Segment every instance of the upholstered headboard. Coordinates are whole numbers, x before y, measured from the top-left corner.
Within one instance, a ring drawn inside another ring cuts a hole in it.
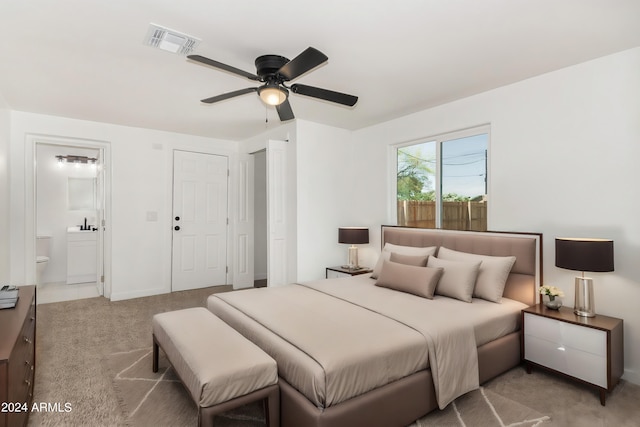
[[[424,247],[432,246],[443,247],[458,251],[493,256],[516,256],[516,260],[506,283],[503,296],[510,299],[517,300],[529,305],[537,304],[539,297],[536,289],[541,285],[542,271],[542,233],[522,233],[482,232],[411,228],[395,226],[382,226],[382,245],[389,243],[405,246]]]

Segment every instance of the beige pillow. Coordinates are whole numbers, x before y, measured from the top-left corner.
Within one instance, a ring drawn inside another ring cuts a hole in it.
[[[436,246],[428,247],[422,247],[402,246],[389,243],[386,243],[370,277],[375,279],[379,276],[384,260],[390,260],[390,253],[392,252],[404,255],[423,256],[435,255],[437,248]]]
[[[434,257],[429,257],[427,267],[444,268],[443,274],[439,281],[435,291],[436,294],[458,299],[467,302],[472,302],[472,295],[481,262],[475,262],[475,263],[444,260]]]
[[[393,262],[407,265],[411,265],[421,267],[425,267],[427,263],[428,256],[418,255],[406,255],[400,254],[393,252],[391,252],[389,261]]]
[[[481,298],[493,302],[500,303],[506,282],[512,268],[516,260],[516,256],[508,256],[502,257],[474,254],[452,250],[444,247],[440,247],[437,258],[456,261],[475,262],[480,261],[481,263],[473,294],[474,297]]]
[[[376,286],[384,287],[400,291],[427,298],[432,299],[438,282],[444,271],[440,268],[433,268],[402,264],[385,260],[376,284]]]

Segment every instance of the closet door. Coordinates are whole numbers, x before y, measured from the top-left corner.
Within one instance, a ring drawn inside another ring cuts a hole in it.
[[[295,215],[296,209],[296,183],[295,152],[293,144],[283,141],[269,140],[267,147],[267,207],[268,215],[267,219],[268,225],[268,286],[275,286],[287,284],[296,281],[296,219]]]

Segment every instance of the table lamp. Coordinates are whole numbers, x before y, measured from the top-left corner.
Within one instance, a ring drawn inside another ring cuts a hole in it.
[[[579,316],[590,317],[595,317],[595,305],[593,287],[593,279],[584,276],[584,272],[607,272],[614,271],[613,246],[613,240],[592,238],[555,238],[556,258],[555,263],[556,267],[583,272],[582,275],[575,278],[575,292],[574,313]]]
[[[364,244],[369,243],[369,232],[368,228],[358,227],[339,227],[339,243],[351,244],[348,254],[348,265],[342,267],[354,270],[360,268],[358,262],[358,248],[354,245],[359,244]]]

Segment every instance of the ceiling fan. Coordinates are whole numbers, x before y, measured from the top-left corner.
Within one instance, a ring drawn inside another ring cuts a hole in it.
[[[294,93],[353,107],[358,102],[358,97],[325,89],[301,84],[285,85],[285,83],[293,80],[327,61],[328,57],[313,47],[309,47],[292,60],[278,55],[262,55],[255,59],[256,75],[199,55],[190,55],[186,58],[256,81],[265,83],[258,87],[253,87],[237,90],[201,100],[204,103],[213,103],[256,91],[265,104],[275,106],[281,121],[293,120],[295,117],[288,99],[290,91]]]

